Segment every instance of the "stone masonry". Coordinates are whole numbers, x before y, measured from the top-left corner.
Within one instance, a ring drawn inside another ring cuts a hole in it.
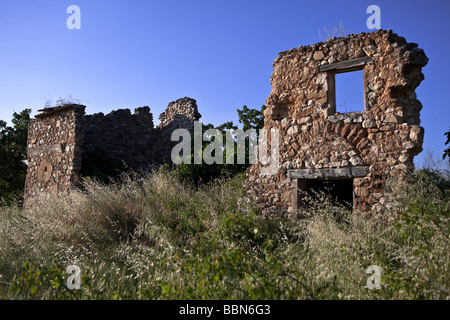
[[[83,124],[81,120],[84,115],[84,111],[85,107],[80,105],[68,105],[57,108],[51,108],[39,111],[44,112],[36,116],[34,120],[30,122],[28,132],[28,165],[25,188],[25,199],[43,193],[49,194],[55,196],[62,193],[66,193],[75,185],[79,182],[79,175],[81,168],[83,151],[82,146]]]
[[[42,194],[57,195],[67,194],[71,189],[79,184],[81,176],[83,160],[92,153],[100,151],[113,159],[122,160],[136,169],[147,169],[153,165],[159,165],[170,161],[172,147],[177,143],[171,141],[171,132],[178,128],[193,130],[193,123],[202,116],[198,113],[196,101],[189,98],[183,98],[169,104],[165,112],[160,116],[161,124],[155,128],[153,122],[153,118],[149,107],[136,108],[133,115],[128,109],[114,111],[106,116],[102,113],[91,115],[85,115],[85,106],[73,104],[69,104],[56,107],[43,109],[29,125],[28,140],[28,168],[25,189],[25,199],[28,200]]]
[[[413,169],[413,157],[421,152],[424,130],[420,125],[421,104],[414,92],[424,78],[421,69],[429,62],[424,51],[391,31],[380,30],[375,32],[353,35],[282,52],[273,64],[274,71],[271,77],[272,91],[266,102],[264,129],[276,129],[279,134],[279,165],[275,173],[263,175],[261,163],[251,166],[246,180],[247,196],[266,214],[297,214],[304,204],[303,193],[329,182],[334,182],[335,195],[350,203],[355,211],[375,210],[384,200],[385,180],[391,177],[400,177],[409,169]],[[171,103],[159,118],[161,122],[155,129],[149,107],[137,108],[133,115],[128,109],[114,111],[107,115],[101,114],[85,115],[85,106],[70,104],[45,109],[29,124],[28,147],[28,167],[25,190],[25,200],[42,194],[63,195],[79,184],[84,162],[91,154],[100,150],[113,159],[122,160],[137,169],[147,169],[152,166],[170,162],[171,151],[176,142],[171,142],[171,133],[179,127],[193,131],[194,122],[200,118],[195,100],[184,98]],[[361,112],[339,113],[336,109],[335,74],[357,71],[363,71],[364,108]],[[272,146],[269,133],[268,150]]]
[[[408,169],[413,168],[413,157],[422,151],[424,130],[420,125],[420,111],[422,107],[414,92],[424,78],[421,69],[429,62],[424,51],[391,31],[380,30],[372,33],[363,33],[342,38],[334,38],[327,41],[282,52],[273,64],[274,71],[271,77],[272,91],[266,102],[265,129],[279,129],[279,149],[280,167],[274,175],[261,176],[261,164],[254,165],[249,171],[247,180],[248,196],[267,214],[297,212],[302,205],[302,192],[307,184],[319,180],[341,181],[350,180],[352,205],[355,210],[367,211],[375,208],[383,198],[385,180],[390,177],[398,177]],[[354,71],[362,69],[365,103],[364,112],[337,113],[335,97],[335,74]]]

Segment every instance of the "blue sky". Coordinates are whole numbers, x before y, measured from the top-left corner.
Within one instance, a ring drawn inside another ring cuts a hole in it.
[[[450,65],[448,58],[450,42],[447,26],[450,16],[450,0],[408,1],[366,1],[242,0],[178,1],[122,0],[0,0],[0,119],[9,120],[13,112],[32,107],[34,115],[47,101],[70,96],[85,102],[89,114],[100,112],[108,113],[118,108],[134,108],[146,105],[150,106],[157,124],[159,114],[163,112],[169,102],[187,96],[196,99],[204,122],[217,125],[229,120],[237,121],[236,109],[246,105],[254,109],[263,105],[271,90],[270,79],[272,64],[278,53],[300,45],[309,45],[325,40],[323,28],[331,29],[341,22],[349,33],[371,32],[365,24],[369,16],[366,12],[368,5],[375,4],[381,8],[381,29],[390,29],[424,49],[431,62],[422,70],[426,79],[416,91],[424,107],[421,114],[422,125],[425,129],[424,149],[442,153],[445,141],[444,133],[450,127],[450,108],[448,104]],[[66,27],[67,7],[74,4],[81,8],[81,30],[70,30]],[[323,31],[320,39],[318,29]]]

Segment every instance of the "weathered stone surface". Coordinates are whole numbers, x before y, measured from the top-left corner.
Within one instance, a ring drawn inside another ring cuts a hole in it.
[[[383,192],[383,181],[388,177],[401,176],[400,171],[413,167],[413,157],[422,151],[423,130],[420,126],[420,112],[422,106],[414,91],[424,78],[421,69],[428,63],[428,59],[422,50],[389,30],[381,30],[371,33],[353,34],[345,38],[337,38],[309,46],[304,46],[281,53],[274,63],[274,71],[271,77],[272,91],[266,101],[265,129],[279,129],[281,142],[286,134],[299,145],[295,149],[291,147],[292,142],[280,143],[280,155],[288,152],[282,163],[294,163],[297,159],[301,165],[290,169],[281,165],[275,175],[260,177],[262,164],[255,165],[249,170],[247,187],[250,198],[265,214],[286,213],[288,208],[293,212],[296,191],[295,183],[281,184],[286,175],[292,179],[303,179],[332,178],[340,172],[342,179],[349,176],[342,171],[326,171],[341,169],[351,170],[362,167],[373,167],[366,177],[354,178],[354,183],[361,183],[354,190],[354,208],[358,210],[369,210],[377,204]],[[363,69],[366,105],[364,112],[336,113],[333,107],[334,74]],[[300,130],[290,128],[283,131],[279,123],[283,118],[288,123],[294,122],[300,126]],[[314,174],[302,176],[299,172],[307,169]],[[272,202],[274,194],[283,194],[276,203]],[[279,99],[282,94],[290,99]],[[320,172],[319,176],[314,177],[315,172]]]
[[[292,135],[298,133],[300,131],[300,127],[297,125],[295,126],[293,126],[289,128],[287,133],[288,135]]]
[[[314,60],[322,60],[324,57],[324,55],[322,51],[319,51],[315,52],[313,56]]]
[[[188,98],[183,98],[169,104],[165,112],[160,115],[161,124],[155,129],[153,119],[149,107],[136,108],[133,115],[128,109],[114,111],[106,116],[102,113],[91,115],[85,115],[85,106],[69,104],[54,108],[46,108],[30,122],[28,136],[28,165],[25,190],[25,199],[28,200],[41,194],[56,195],[65,195],[79,183],[83,160],[91,154],[100,150],[113,159],[124,161],[137,169],[145,169],[156,164],[168,163],[171,159],[171,151],[176,142],[171,142],[171,133],[178,128],[184,128],[193,132],[194,122],[200,118],[195,100]]]
[[[362,124],[362,127],[365,128],[371,128],[375,127],[375,123],[372,120],[368,119],[369,120],[365,120]]]
[[[68,151],[70,151],[70,147],[66,146],[64,146],[64,151],[62,148],[63,144],[54,144],[56,145],[45,146],[33,148],[28,149],[28,155],[32,157],[37,156],[40,154],[45,154],[53,152],[57,152],[62,153],[60,152],[66,151],[66,147]]]
[[[79,146],[83,129],[84,106],[76,105],[67,105],[56,108],[49,108],[42,110],[42,113],[36,116],[36,119],[30,122],[28,130],[28,164],[26,181],[25,186],[25,199],[42,194],[50,194],[55,195],[61,193],[67,193],[74,183],[76,184],[79,171],[82,159],[82,150]]]
[[[407,150],[413,149],[415,147],[415,143],[411,142],[412,141],[408,141],[404,143],[403,142],[403,147]]]

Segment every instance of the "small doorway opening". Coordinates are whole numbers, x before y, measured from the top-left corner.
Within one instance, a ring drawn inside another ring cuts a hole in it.
[[[330,197],[333,202],[341,204],[352,209],[354,200],[353,191],[353,179],[339,179],[333,180],[311,179],[298,180],[299,197],[298,201],[299,207],[303,207],[307,205],[307,201],[308,197],[315,198],[319,194],[323,193],[325,195]]]

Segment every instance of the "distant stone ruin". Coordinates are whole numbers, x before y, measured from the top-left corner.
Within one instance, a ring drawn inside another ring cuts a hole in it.
[[[67,194],[71,189],[79,184],[86,157],[100,152],[112,159],[123,161],[136,169],[147,169],[152,166],[170,162],[173,145],[178,142],[171,142],[171,134],[175,129],[183,128],[193,132],[194,124],[201,116],[198,112],[196,100],[188,98],[183,98],[169,104],[165,112],[160,115],[160,125],[155,128],[153,122],[153,117],[149,107],[136,108],[133,115],[128,109],[114,111],[106,116],[102,113],[91,115],[85,115],[85,105],[68,104],[52,108],[44,108],[29,125],[28,138],[28,168],[25,189],[25,199],[28,200],[42,194],[55,196]]]
[[[313,189],[325,190],[343,202],[349,203],[355,210],[368,211],[384,200],[385,181],[388,177],[397,176],[413,167],[413,157],[422,151],[424,130],[420,125],[420,111],[422,107],[414,92],[424,78],[421,69],[429,62],[424,51],[391,31],[380,30],[372,33],[363,33],[342,38],[334,38],[327,41],[282,52],[273,64],[274,71],[271,77],[272,91],[266,102],[265,129],[279,129],[280,145],[280,165],[276,174],[261,176],[261,164],[254,165],[249,172],[247,181],[248,195],[266,214],[285,212],[296,213],[304,204],[304,195]],[[362,69],[363,77],[361,85],[364,89],[364,107],[358,112],[337,112],[335,78],[336,74],[351,72]]]

